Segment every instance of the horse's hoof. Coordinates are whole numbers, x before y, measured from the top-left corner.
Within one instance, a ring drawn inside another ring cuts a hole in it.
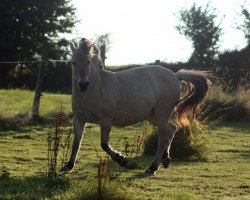
[[[111,158],[121,166],[124,167],[127,165],[128,161],[126,158],[127,157],[123,157],[125,156],[118,154],[120,153],[116,153],[114,157]]]
[[[60,172],[66,172],[72,170],[74,166],[74,163],[70,162],[67,163],[67,164],[63,166],[60,170]]]
[[[119,156],[119,159],[118,157],[117,162],[120,166],[125,167],[126,166],[128,162],[127,158],[123,156]]]
[[[170,163],[170,159],[171,160],[168,156],[167,158],[163,159],[161,162],[164,167],[164,168],[168,168]]]
[[[149,168],[145,170],[145,173],[149,175],[154,175],[155,174],[157,170],[153,170]]]

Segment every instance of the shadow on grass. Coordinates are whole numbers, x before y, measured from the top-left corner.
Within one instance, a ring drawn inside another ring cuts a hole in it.
[[[20,129],[14,130],[2,130],[0,129],[1,132],[0,137],[13,137],[15,139],[33,139],[31,135],[30,134],[34,131],[42,131],[46,128],[50,126],[47,125],[44,127],[45,126],[31,125],[28,125],[24,126],[18,128]]]
[[[26,177],[22,178],[12,177],[0,177],[0,199],[44,199],[49,198],[49,199],[58,192],[67,191],[70,185],[68,180],[64,178],[53,182],[49,182],[47,176],[34,176],[32,177]]]
[[[154,177],[154,175],[147,174],[144,170],[148,167],[149,167],[154,157],[152,156],[141,155],[137,157],[131,159],[133,164],[135,161],[136,165],[134,165],[139,167],[131,168],[126,166],[125,168],[129,170],[136,170],[133,175],[127,178],[127,180],[142,179],[147,178]],[[161,167],[162,169],[167,170],[170,168],[173,168],[177,166],[186,165],[190,165],[190,163],[193,163],[208,162],[208,160],[193,159],[189,158],[177,159],[176,158],[171,160],[169,168],[168,168],[164,169],[162,165],[160,163],[159,168]],[[140,170],[139,172],[137,171]]]
[[[36,124],[32,123],[31,124],[27,124],[19,127],[16,129],[1,129],[1,126],[0,129],[0,138],[8,137],[12,137],[15,139],[32,139],[34,138],[30,135],[34,132],[43,132],[48,129],[51,129],[55,125],[51,123]]]
[[[246,150],[232,149],[228,149],[224,150],[220,150],[217,152],[228,153],[232,153],[239,154],[241,156],[248,158],[250,158],[250,150]]]
[[[128,162],[126,166],[124,167],[129,170],[143,169],[147,166],[146,165],[150,163],[150,159],[149,159],[143,155],[138,155],[140,156],[133,157],[131,158],[127,157]]]
[[[43,116],[35,119],[31,119],[28,113],[19,113],[14,116],[4,116],[0,114],[0,130],[1,132],[0,137],[9,135],[8,136],[13,134],[14,133],[22,132],[22,133],[26,132],[30,132],[31,128],[37,127],[36,128],[47,126],[51,127],[54,126],[55,120],[56,120],[57,112],[53,111],[54,112],[50,112]],[[63,113],[62,117],[64,121],[70,122],[72,119],[72,113],[67,114]]]

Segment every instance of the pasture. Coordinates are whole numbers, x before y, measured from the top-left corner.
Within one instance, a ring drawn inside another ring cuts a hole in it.
[[[165,169],[161,166],[156,174],[152,176],[144,174],[144,169],[150,164],[152,157],[138,154],[137,158],[133,158],[139,165],[134,169],[125,169],[114,163],[112,166],[112,173],[108,184],[107,185],[118,197],[124,194],[127,199],[188,199],[192,200],[201,199],[223,199],[227,200],[236,199],[240,199],[245,200],[250,199],[250,175],[249,171],[250,167],[250,122],[239,122],[235,123],[223,123],[206,129],[204,135],[210,148],[210,152],[206,160],[201,161],[176,159],[171,161],[169,169]],[[53,132],[54,128],[54,123],[48,123],[44,122],[39,124],[30,124],[24,125],[15,130],[0,130],[0,199],[90,199],[87,195],[90,191],[96,189],[97,164],[100,157],[105,157],[105,153],[100,146],[100,131],[98,126],[90,124],[86,129],[76,165],[73,171],[63,175],[59,183],[52,184],[48,182],[46,173],[47,169],[47,136],[48,132]],[[33,101],[33,92],[22,90],[0,90],[0,117],[7,116],[11,117],[19,113],[29,112]],[[62,106],[66,114],[70,115],[71,111],[70,96],[57,94],[49,94],[45,93],[41,99],[41,116],[46,118]],[[140,123],[139,125],[131,126],[124,128],[113,128],[111,134],[110,143],[119,151],[124,152],[124,137],[130,140],[146,131],[144,126]]]

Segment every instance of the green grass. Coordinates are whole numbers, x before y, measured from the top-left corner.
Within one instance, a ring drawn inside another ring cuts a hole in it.
[[[238,199],[248,199],[250,190],[250,177],[249,173],[250,165],[249,161],[250,157],[249,145],[250,137],[250,124],[237,124],[217,127],[205,136],[209,139],[213,151],[208,161],[204,162],[191,162],[179,160],[174,160],[171,164],[169,169],[164,169],[161,167],[155,176],[146,176],[142,171],[150,164],[152,157],[143,156],[138,158],[142,168],[131,170],[124,169],[115,164],[112,172],[116,175],[112,183],[125,188],[134,199]],[[86,186],[95,182],[96,172],[96,164],[98,160],[97,154],[104,156],[104,152],[100,149],[99,129],[97,126],[87,127],[76,166],[73,172],[68,174],[60,187],[49,187],[46,178],[47,154],[46,133],[52,128],[46,127],[32,126],[18,132],[9,131],[3,132],[3,136],[0,137],[0,162],[10,174],[7,178],[0,178],[0,198],[13,199],[28,199],[32,198],[37,199],[44,199],[48,198],[57,199],[72,199],[81,196],[83,191],[86,191]],[[111,137],[111,144],[121,151],[124,149],[121,139],[117,146],[116,144],[118,140],[125,135],[131,138],[140,131],[140,127],[128,127],[124,129],[114,128]]]
[[[113,173],[112,180],[110,180],[112,191],[118,191],[114,195],[120,192],[126,192],[131,199],[160,199],[188,200],[207,199],[224,199],[222,200],[240,199],[245,200],[250,199],[250,175],[249,171],[250,167],[250,123],[244,123],[224,124],[218,125],[208,131],[204,136],[208,141],[211,148],[211,152],[207,161],[199,162],[193,162],[185,160],[173,160],[167,170],[161,166],[155,176],[148,176],[144,174],[144,169],[149,166],[153,158],[149,156],[140,156],[134,160],[140,164],[138,168],[132,170],[126,169],[114,164],[112,169]],[[22,126],[18,131],[5,130],[0,132],[0,199],[86,199],[86,195],[90,194],[91,190],[95,190],[97,170],[96,166],[99,160],[97,155],[105,157],[105,153],[101,150],[100,143],[100,131],[98,126],[94,125],[90,125],[85,129],[85,133],[76,165],[73,171],[67,174],[61,179],[59,184],[53,185],[49,184],[46,176],[47,160],[47,135],[48,131],[53,131],[53,125]],[[33,99],[33,92],[14,90],[8,91],[0,90],[1,105],[10,116],[29,109]],[[124,128],[112,128],[110,144],[116,149],[120,151],[124,151],[124,137],[131,139],[143,132],[141,126],[137,125]],[[45,114],[60,106],[62,101],[70,113],[69,105],[70,97],[65,95],[55,95],[45,94],[42,98],[46,104],[42,113]],[[15,109],[10,107],[16,103],[17,104]],[[13,93],[6,97],[8,92]],[[8,103],[10,98],[12,103]],[[49,110],[47,104],[51,106]]]
[[[18,89],[8,90],[1,89],[0,92],[0,114],[4,113],[7,116],[13,116],[19,113],[30,113],[31,111],[32,106],[34,97],[34,91],[22,90]],[[71,111],[70,97],[71,96],[67,95],[48,93],[43,93],[43,96],[41,97],[40,106],[40,112],[41,116],[45,116],[44,115],[54,111],[59,108],[61,104],[62,105],[66,114],[70,113]]]

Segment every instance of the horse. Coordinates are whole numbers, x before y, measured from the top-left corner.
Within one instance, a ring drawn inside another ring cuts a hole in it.
[[[126,157],[112,149],[109,143],[109,136],[112,126],[122,127],[132,125],[147,120],[158,128],[158,150],[151,165],[144,171],[149,174],[154,174],[158,169],[160,162],[166,169],[169,165],[170,159],[169,151],[177,126],[169,121],[174,112],[176,115],[177,121],[181,124],[187,125],[189,120],[188,115],[191,111],[192,119],[195,119],[198,108],[206,96],[210,87],[206,72],[190,70],[180,70],[175,73],[163,67],[155,65],[144,66],[117,72],[112,72],[104,70],[98,47],[88,39],[82,38],[77,48],[74,43],[70,42],[70,48],[72,52],[72,102],[73,120],[74,136],[71,154],[68,162],[62,167],[60,171],[70,171],[74,167],[77,156],[83,135],[84,129],[86,123],[100,124],[101,140],[101,147],[115,162],[124,167],[128,162]],[[186,96],[180,99],[180,81],[184,81],[190,89]]]

